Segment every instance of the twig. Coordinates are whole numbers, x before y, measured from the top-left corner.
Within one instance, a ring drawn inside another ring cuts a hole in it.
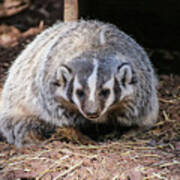
[[[54,180],[59,180],[57,179],[61,178],[69,173],[82,165],[83,161],[80,161],[80,162],[76,164],[72,167],[60,174],[53,179]]]
[[[64,159],[70,158],[69,157],[69,155],[66,155],[66,156],[57,161],[54,162],[51,166],[40,173],[40,175],[35,179],[38,180],[39,180],[47,173],[53,168],[55,167],[53,166],[61,165]]]

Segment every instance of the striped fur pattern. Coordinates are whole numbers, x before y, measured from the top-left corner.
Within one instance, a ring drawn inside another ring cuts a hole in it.
[[[9,143],[21,146],[26,142],[24,137],[28,136],[29,131],[37,131],[40,129],[48,130],[57,126],[76,126],[79,124],[86,124],[87,119],[93,122],[112,122],[110,117],[114,117],[116,122],[128,126],[136,125],[140,127],[150,127],[156,122],[158,114],[158,103],[156,89],[157,81],[151,64],[144,50],[130,37],[118,29],[113,25],[97,21],[86,21],[82,20],[78,22],[58,23],[49,28],[36,37],[17,58],[10,69],[2,93],[2,100],[0,114],[0,131]]]

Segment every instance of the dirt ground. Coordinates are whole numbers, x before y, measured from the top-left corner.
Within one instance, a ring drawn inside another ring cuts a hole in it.
[[[147,49],[150,57],[159,77],[159,85],[158,90],[159,94],[160,110],[158,121],[153,129],[135,136],[127,136],[128,130],[105,126],[93,127],[86,133],[95,141],[90,141],[81,137],[74,129],[62,129],[44,142],[43,145],[29,147],[18,149],[0,140],[0,180],[41,180],[61,179],[66,180],[72,179],[95,180],[150,180],[180,180],[180,67],[177,62],[180,62],[180,53],[174,50],[156,49]],[[0,87],[2,88],[8,69],[15,58],[28,43],[34,38],[38,31],[32,31],[26,36],[21,35],[32,27],[39,28],[39,24],[43,21],[43,29],[54,23],[60,16],[59,10],[61,6],[57,0],[47,0],[47,4],[42,4],[43,0],[33,1],[33,3],[30,8],[18,14],[11,17],[5,17],[0,19],[0,24],[12,25],[20,30],[19,37],[11,43],[5,46],[0,45]]]

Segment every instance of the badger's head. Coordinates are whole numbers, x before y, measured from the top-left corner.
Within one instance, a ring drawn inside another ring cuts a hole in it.
[[[57,76],[58,81],[57,86],[59,86],[56,91],[56,96],[58,96],[69,103],[69,102],[86,118],[93,121],[97,122],[101,122],[105,118],[102,118],[108,111],[119,103],[127,96],[131,95],[133,92],[133,88],[135,77],[134,73],[131,66],[128,62],[124,62],[113,57],[103,58],[93,57],[76,59],[72,61],[67,65],[62,65],[58,70]]]

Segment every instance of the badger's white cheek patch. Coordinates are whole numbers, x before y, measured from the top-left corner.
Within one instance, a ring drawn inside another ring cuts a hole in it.
[[[74,102],[77,106],[80,111],[83,111],[81,109],[81,105],[78,98],[76,94],[76,90],[78,89],[82,89],[82,87],[79,81],[77,76],[76,75],[73,83],[73,87],[75,87],[73,89],[72,98]]]
[[[66,92],[67,90],[59,87],[59,89],[58,87],[55,91],[55,97],[62,97],[64,99],[68,100],[68,98],[66,94]]]
[[[110,91],[109,97],[107,98],[104,109],[102,112],[102,114],[104,114],[112,103],[113,103],[115,99],[114,88],[114,78],[112,78],[104,84],[103,88],[105,89],[109,89]]]
[[[88,87],[90,91],[89,96],[89,100],[93,102],[95,102],[95,97],[96,89],[97,79],[98,67],[98,63],[97,59],[93,59],[93,62],[94,68],[92,73],[88,79],[87,84],[88,82]]]
[[[131,85],[126,85],[126,87],[121,86],[121,93],[120,100],[121,100],[125,97],[130,95],[133,94],[133,89]]]

